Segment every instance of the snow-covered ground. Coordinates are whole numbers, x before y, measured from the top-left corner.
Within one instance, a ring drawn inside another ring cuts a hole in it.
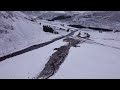
[[[52,79],[92,79],[101,78],[99,79],[109,78],[113,79],[114,78],[120,78],[120,70],[119,72],[120,66],[120,60],[119,62],[120,56],[120,50],[95,44],[84,43],[79,45],[82,47],[76,47],[78,48],[73,47],[70,49],[69,54],[65,61],[64,62],[60,67],[60,68],[56,74],[49,78]],[[0,78],[8,78],[13,79],[17,78],[22,79],[22,78],[26,79],[28,78],[32,78],[38,75],[42,70],[47,62],[49,58],[55,51],[52,50],[55,48],[57,48],[61,46],[66,44],[66,42],[61,41],[63,40],[59,40],[55,42],[46,46],[33,51],[29,52],[23,54],[6,60],[2,62],[0,62]],[[96,38],[112,38],[115,36],[117,36],[117,33],[109,33],[110,34],[106,33],[91,32],[91,36],[92,35]],[[104,40],[100,40],[102,41],[98,43],[102,43],[107,44],[113,46],[120,47],[120,42],[119,41],[115,41],[111,45],[111,40],[106,41],[109,43],[104,43]],[[119,45],[114,44],[115,42],[118,43],[119,43]],[[74,33],[77,35],[78,32]],[[97,40],[96,42],[98,42]]]
[[[49,79],[109,79],[120,79],[120,70],[119,72],[120,66],[120,32],[112,33],[114,32],[102,32],[102,33],[88,29],[79,29],[71,28],[71,30],[79,30],[72,36],[76,36],[80,30],[83,36],[85,31],[91,35],[90,40],[83,43],[79,45],[81,47],[71,47],[69,53],[67,57],[60,67],[60,69]],[[3,30],[3,31],[0,31],[0,56],[2,56],[28,47],[33,45],[42,43],[48,41],[49,41],[57,37],[65,35],[71,32],[64,31],[70,28],[70,27],[66,25],[70,23],[55,21],[53,22],[45,20],[41,20],[39,19],[34,22],[30,21],[28,16],[23,13],[18,11],[14,12],[6,12],[2,11],[4,12],[0,12],[0,29]],[[0,62],[0,79],[30,79],[36,77],[43,69],[45,65],[48,61],[50,56],[56,51],[52,50],[66,44],[62,39],[57,41],[56,41],[48,45],[35,50],[7,59],[4,61]],[[52,27],[57,31],[59,31],[59,35],[43,32],[42,27],[42,25],[47,25]],[[113,25],[110,27],[115,28],[117,23],[118,25],[117,29],[118,28],[119,30],[119,25],[120,23],[117,21],[115,24],[114,21],[107,24],[108,25],[104,24],[99,25],[100,22],[97,22],[98,26],[109,27],[109,25]],[[95,21],[90,19],[86,19],[85,23],[90,24],[94,26],[91,22],[94,22],[96,25]],[[82,19],[79,15],[74,19],[77,23],[81,22],[77,19],[80,17],[80,21]],[[3,34],[3,33],[6,29],[9,33],[5,34]],[[7,26],[11,26],[12,25],[14,29],[12,30]],[[51,17],[53,15],[54,17],[54,13],[50,12],[50,13]],[[117,14],[111,14],[112,17]],[[58,15],[58,11],[56,11],[56,15]],[[67,13],[62,11],[61,14],[65,13]],[[60,30],[60,28],[65,29],[65,30]],[[105,13],[101,13],[103,16],[103,14],[107,15]],[[49,12],[45,12],[43,11],[44,14]],[[78,12],[76,11],[77,12],[73,12],[78,14],[79,10]],[[34,16],[35,12],[31,15]],[[64,24],[64,27],[61,25]],[[82,12],[80,13],[84,13],[86,12]],[[39,12],[38,15],[36,16],[39,16]],[[70,11],[69,14],[71,13]],[[27,18],[29,19],[24,19]]]
[[[51,79],[118,79],[116,78],[120,79],[120,70],[119,72],[120,66],[120,50],[116,50],[108,48],[101,46],[92,45],[88,44],[83,44],[85,45],[81,45],[81,47],[74,49],[76,48],[71,48],[68,56],[64,63],[62,64],[60,69],[59,70]]]
[[[60,47],[60,46],[65,44],[65,41],[63,44],[62,40],[58,40],[60,41],[57,41],[47,46],[45,46],[36,50],[34,50],[30,52],[25,53],[21,55],[8,59],[4,60],[6,61],[0,62],[0,78],[3,79],[26,79],[30,78],[30,79],[34,77],[41,72],[41,71],[44,67],[44,66],[47,62],[49,58],[50,55],[56,51],[53,51],[54,48]]]
[[[0,29],[3,31],[1,31],[2,33],[5,29],[6,31],[5,27],[12,26],[13,28],[13,30],[11,30],[7,29],[8,33],[7,34],[1,33],[0,34],[0,57],[17,51],[24,49],[33,45],[38,44],[49,41],[57,37],[58,37],[68,34],[68,32],[64,31],[60,31],[55,28],[58,32],[61,32],[57,35],[58,34],[52,34],[47,32],[47,33],[43,31],[43,27],[41,26],[44,25],[49,25],[49,23],[47,22],[40,21],[42,22],[39,22],[43,24],[41,25],[39,23],[30,21],[30,20],[24,18],[28,18],[25,14],[18,11],[12,11],[8,13],[8,12],[1,11],[0,14],[3,14],[1,15],[0,16]],[[13,14],[12,15],[14,16],[9,17],[9,15]],[[5,17],[6,15],[7,19]],[[10,13],[12,14],[9,14]]]
[[[81,47],[74,48],[74,47],[71,48],[68,56],[65,61],[61,66],[61,67],[55,75],[50,78],[51,79],[115,79],[120,78],[120,70],[119,72],[120,66],[120,50],[112,48],[99,45],[85,43],[80,45]],[[101,34],[92,32],[97,38],[109,38],[118,37],[117,34],[109,33],[110,34],[105,33]],[[113,41],[109,40],[105,43],[105,41],[104,40],[100,40],[102,41],[98,43],[102,43],[112,46],[115,46],[120,48],[120,41]],[[98,42],[97,39],[96,42]],[[120,36],[120,33],[119,34]]]

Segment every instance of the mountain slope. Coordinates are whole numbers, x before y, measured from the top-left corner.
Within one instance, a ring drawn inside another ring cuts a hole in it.
[[[118,11],[87,11],[82,13],[81,11],[77,11],[75,12],[66,12],[68,16],[70,13],[71,13],[71,18],[61,19],[63,20],[56,20],[62,22],[69,24],[80,25],[82,25],[88,27],[90,27],[103,28],[108,29],[119,30],[120,32],[120,22],[119,24],[120,20],[120,12]]]
[[[39,23],[32,21],[31,22],[31,18],[23,13],[18,11],[1,11],[0,14],[0,57],[4,55],[9,54],[11,53],[25,48],[36,44],[48,41],[56,37],[61,36],[59,35],[53,34],[44,32],[43,29],[42,25],[39,24]]]

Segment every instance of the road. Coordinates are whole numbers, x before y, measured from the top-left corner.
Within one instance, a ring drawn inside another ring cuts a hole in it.
[[[0,57],[0,62],[12,57],[25,53],[39,48],[43,47],[52,43],[63,38],[73,35],[76,31],[73,31],[67,35],[56,38],[50,41],[39,44],[34,45],[19,51],[6,55],[2,57]]]

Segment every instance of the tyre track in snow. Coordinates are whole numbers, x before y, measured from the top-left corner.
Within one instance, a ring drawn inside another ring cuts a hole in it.
[[[0,62],[12,57],[25,53],[39,48],[43,47],[52,43],[63,38],[73,35],[77,30],[75,31],[73,31],[67,35],[63,36],[53,39],[50,41],[39,44],[34,45],[19,51],[14,52],[10,54],[0,57]]]

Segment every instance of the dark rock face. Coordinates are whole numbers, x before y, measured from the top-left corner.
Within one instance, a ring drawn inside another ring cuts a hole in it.
[[[10,33],[6,30],[0,30],[0,34],[5,34]]]
[[[80,25],[69,25],[69,26],[77,28],[87,28],[87,27]]]
[[[61,16],[54,17],[54,18],[49,21],[60,20],[70,18],[72,17],[70,16],[61,15]]]
[[[110,29],[103,28],[91,27],[87,27],[80,25],[69,25],[69,26],[77,28],[85,28],[94,30],[99,31],[108,32],[112,32],[114,30]]]
[[[43,26],[43,31],[47,32],[54,33],[54,31],[51,27],[47,26]]]

